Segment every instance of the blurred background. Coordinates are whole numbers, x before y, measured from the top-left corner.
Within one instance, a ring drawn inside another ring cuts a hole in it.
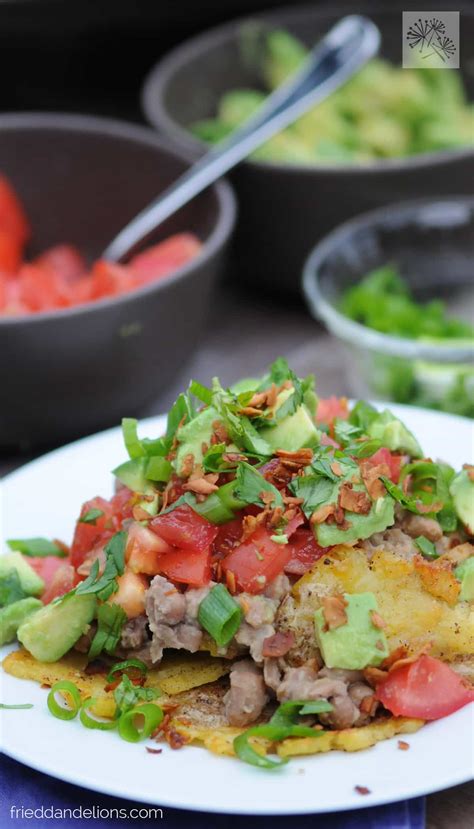
[[[158,60],[187,39],[229,20],[285,6],[288,11],[301,4],[269,0],[237,0],[170,3],[166,0],[62,0],[5,0],[0,5],[0,71],[6,80],[0,93],[0,112],[69,112],[104,116],[146,124],[140,96],[145,78]],[[221,278],[208,304],[208,320],[197,341],[180,349],[184,353],[164,389],[156,379],[154,392],[139,406],[131,393],[125,415],[145,416],[166,410],[191,375],[207,383],[217,373],[226,384],[247,373],[258,374],[278,354],[284,354],[298,373],[315,372],[321,396],[348,393],[347,354],[340,342],[313,319],[298,290],[271,289],[280,279],[263,260],[252,236],[242,237],[242,224],[238,225],[239,246],[232,248],[227,259],[226,278]],[[425,172],[411,195],[422,197],[472,192],[472,153],[456,171]],[[389,45],[390,57],[400,63],[402,1],[386,3],[366,0],[363,11],[377,16],[387,8],[395,15],[395,36]],[[0,435],[5,470],[30,456],[34,439],[25,433],[25,440],[5,441]],[[372,194],[367,206],[403,199],[406,195],[395,174],[391,176],[389,187]],[[474,76],[473,39],[467,25],[461,29],[463,70],[469,78]],[[323,204],[333,185],[331,181],[321,182],[321,192],[315,184],[310,197]],[[472,245],[472,226],[462,234],[461,270]],[[439,8],[461,10],[461,16],[473,14],[474,3],[442,3]],[[315,0],[307,6],[309,11],[334,12],[334,2]],[[347,0],[340,6],[340,14],[360,11],[360,4]],[[364,185],[348,177],[348,193],[362,192]],[[41,443],[52,446],[65,438],[57,433]],[[97,417],[97,429],[110,424],[110,416]],[[292,276],[293,284],[299,284],[300,265]],[[270,200],[267,219],[273,221]],[[335,202],[344,202],[344,195],[337,195]],[[315,222],[314,243],[319,236]],[[88,424],[81,432],[94,431]],[[170,341],[169,356],[174,351]],[[68,438],[78,433],[73,429]],[[245,250],[245,238],[250,240]]]

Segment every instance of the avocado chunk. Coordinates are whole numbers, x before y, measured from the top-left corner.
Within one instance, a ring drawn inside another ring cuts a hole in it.
[[[424,455],[417,440],[407,427],[387,409],[373,419],[369,425],[367,431],[369,437],[380,440],[383,446],[394,452],[407,452],[411,457],[420,458]]]
[[[456,577],[461,583],[461,589],[459,597],[460,601],[474,602],[474,556],[472,556],[457,566],[454,572]]]
[[[19,626],[31,615],[43,608],[43,604],[39,599],[32,597],[28,597],[19,600],[5,607],[0,610],[0,647],[15,640]]]
[[[470,478],[467,469],[464,469],[454,477],[450,486],[450,493],[453,498],[454,507],[457,515],[460,520],[466,527],[470,534],[474,534],[474,482]]]
[[[38,660],[44,662],[55,662],[67,653],[84,632],[94,616],[96,607],[96,597],[91,594],[75,595],[61,601],[47,605],[26,620],[19,628],[17,632],[18,639],[31,654]]]
[[[349,543],[370,537],[374,533],[381,532],[394,523],[394,499],[387,495],[374,501],[367,515],[346,511],[346,519],[349,525],[348,529],[343,529],[336,524],[322,523],[314,526],[316,540],[321,546],[326,547],[345,543]],[[363,487],[355,486],[355,490],[363,489]]]
[[[316,611],[314,620],[316,640],[326,666],[330,668],[338,668],[352,670],[361,670],[368,666],[378,666],[388,655],[388,645],[385,635],[382,630],[373,624],[373,612],[377,610],[377,603],[373,592],[354,594],[344,594],[344,598],[347,603],[345,610],[347,617],[347,623],[332,629],[327,629],[326,619],[322,608]]]
[[[113,470],[113,474],[126,486],[133,492],[146,494],[153,493],[153,487],[146,477],[146,468],[149,458],[141,457],[129,460],[120,465]]]
[[[213,423],[217,420],[221,420],[217,411],[214,407],[210,406],[201,411],[191,420],[179,428],[177,432],[177,436],[179,443],[176,458],[176,470],[179,476],[182,472],[184,463],[186,456],[192,454],[194,458],[194,462],[198,464],[202,462],[203,456],[202,448],[204,444],[210,445],[211,438],[213,431]]]
[[[259,430],[259,434],[268,444],[273,451],[280,449],[287,451],[296,451],[307,446],[311,448],[319,445],[320,433],[306,405],[304,403],[297,408],[295,412],[284,417],[274,427],[265,427]],[[276,415],[278,410],[294,392],[293,390],[285,390],[279,393],[277,400]]]
[[[13,552],[0,556],[0,578],[6,576],[13,571],[16,571],[19,577],[22,590],[29,596],[39,596],[43,591],[45,586],[44,581],[40,578],[32,567],[28,563],[23,555],[18,552]]]

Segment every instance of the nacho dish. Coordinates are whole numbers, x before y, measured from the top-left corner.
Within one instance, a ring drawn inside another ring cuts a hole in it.
[[[350,406],[345,398],[317,399],[313,377],[298,378],[282,357],[277,359],[263,378],[243,380],[226,390],[215,378],[210,388],[193,380],[171,408],[163,437],[139,438],[136,419],[122,420],[127,459],[114,469],[115,493],[109,500],[98,494],[81,507],[71,545],[43,538],[9,539],[10,552],[0,557],[1,643],[21,643],[2,661],[5,672],[46,685],[50,713],[66,721],[77,717],[84,727],[115,731],[131,743],[150,738],[149,752],[159,752],[158,742],[166,740],[173,749],[192,743],[269,770],[292,757],[334,750],[357,751],[398,734],[407,734],[474,701],[474,514],[474,466],[455,470],[446,462],[425,457],[418,440],[394,414],[361,401]]]

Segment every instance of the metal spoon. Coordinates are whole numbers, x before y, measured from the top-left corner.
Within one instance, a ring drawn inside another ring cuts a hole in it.
[[[286,127],[313,106],[327,97],[344,83],[378,51],[380,40],[379,30],[369,19],[356,15],[345,17],[330,30],[309,55],[301,70],[271,94],[255,114],[228,138],[220,142],[218,146],[208,152],[120,231],[103,252],[103,258],[113,261],[121,261],[142,242],[165,220],[203,190],[227,172],[259,146]]]

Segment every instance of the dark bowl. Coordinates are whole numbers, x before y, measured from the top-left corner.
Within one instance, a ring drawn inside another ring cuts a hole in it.
[[[185,206],[159,229],[156,240],[178,231],[193,231],[205,244],[196,258],[163,280],[118,297],[70,309],[13,318],[0,317],[0,446],[7,447],[58,443],[117,422],[125,414],[135,415],[174,378],[197,344],[205,322],[212,287],[219,272],[235,219],[235,199],[229,186],[222,181]],[[0,170],[8,176],[24,201],[34,231],[30,255],[61,241],[76,244],[90,260],[99,255],[109,240],[141,209],[190,165],[183,154],[170,149],[149,129],[115,121],[84,116],[32,114],[0,115]]]
[[[301,268],[306,257],[316,240],[343,221],[362,212],[390,202],[422,196],[471,192],[474,178],[474,150],[463,149],[426,154],[356,166],[302,166],[254,162],[244,162],[231,176],[239,198],[239,222],[236,239],[240,278],[286,293],[299,293]],[[189,133],[187,127],[195,121],[215,114],[217,103],[223,92],[233,88],[260,85],[254,73],[243,65],[239,50],[239,32],[244,21],[240,20],[212,30],[185,43],[173,51],[152,70],[145,82],[142,97],[143,108],[149,121],[175,144],[199,155],[204,146]],[[314,44],[341,16],[355,9],[320,10],[309,6],[282,10],[258,15],[251,19],[264,21],[268,28],[285,27],[308,44]],[[357,13],[370,15],[382,33],[382,55],[398,65],[401,60],[401,10],[374,10],[373,6],[366,9],[358,6]],[[474,12],[463,10],[460,30],[464,80],[470,94],[474,98],[473,52],[474,34]]]
[[[453,196],[435,199],[422,199],[377,209],[346,222],[318,243],[307,260],[304,269],[303,288],[310,311],[344,344],[344,364],[349,388],[355,397],[383,399],[424,406],[474,417],[474,340],[470,338],[445,340],[403,338],[371,329],[345,316],[339,307],[345,290],[358,282],[366,274],[389,263],[394,263],[414,294],[420,301],[442,299],[451,313],[472,324],[474,320],[474,286],[472,278],[472,263],[474,259],[474,197]]]

